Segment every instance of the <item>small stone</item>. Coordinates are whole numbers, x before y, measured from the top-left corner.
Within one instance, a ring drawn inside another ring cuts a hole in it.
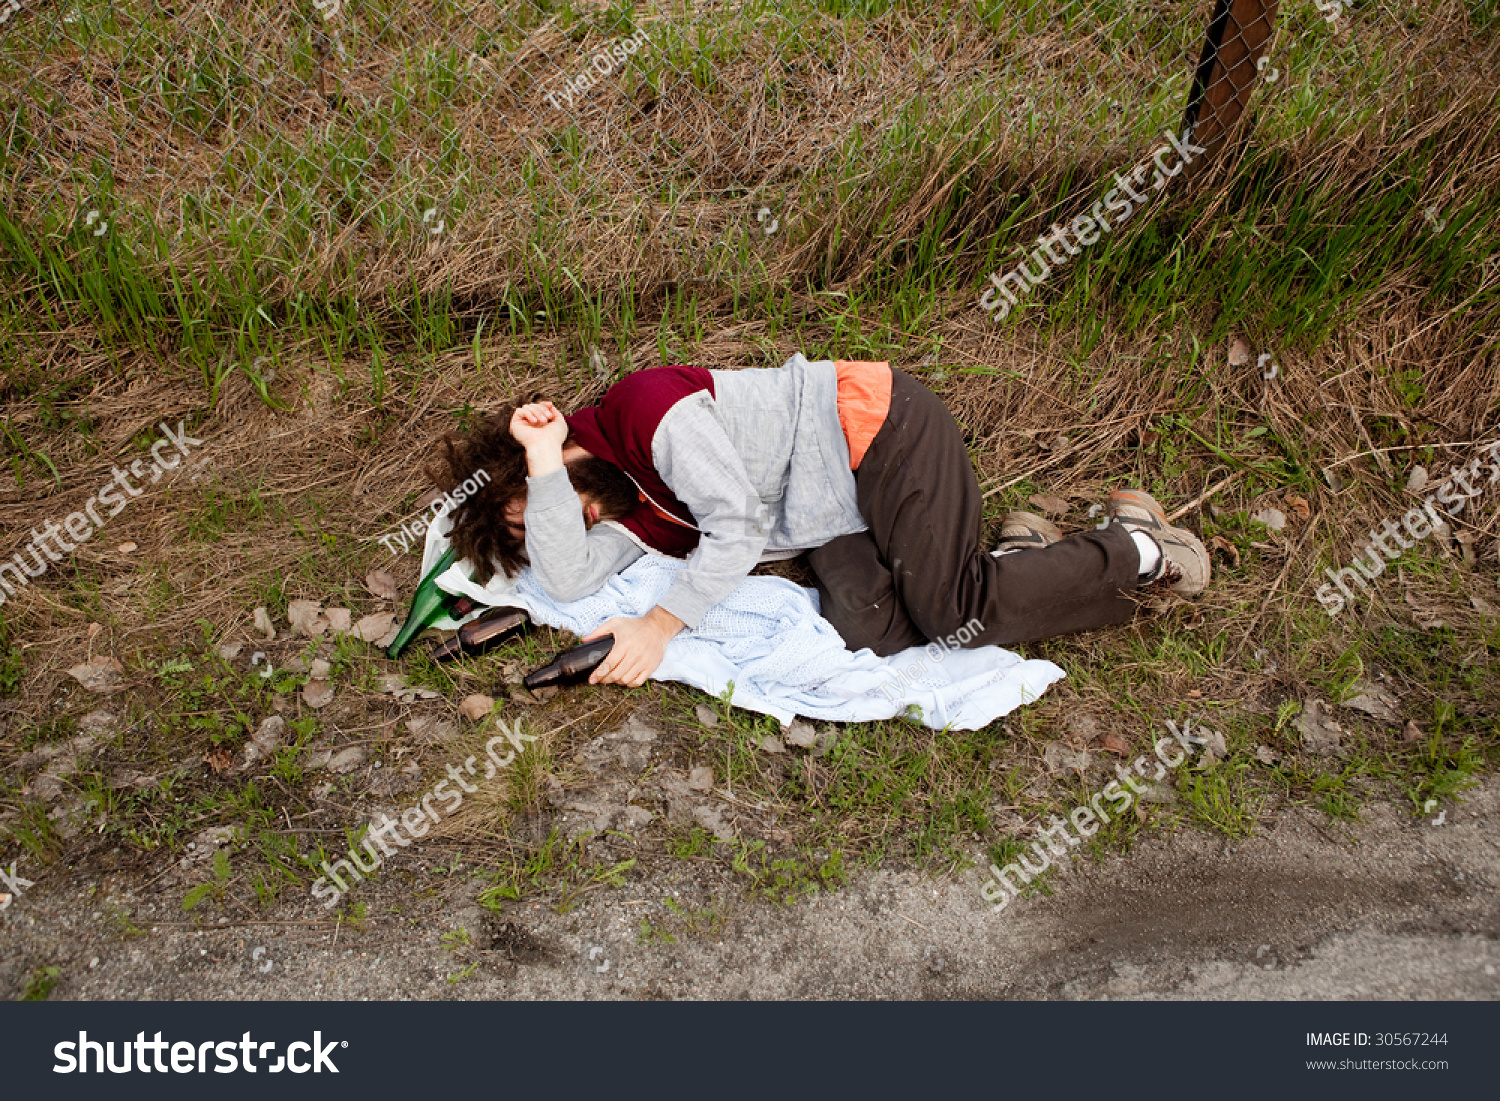
[[[319,637],[328,629],[329,623],[327,619],[322,613],[322,607],[320,602],[302,599],[290,601],[288,608],[288,620],[293,629],[309,637]]]
[[[1043,747],[1042,758],[1050,774],[1056,775],[1070,770],[1082,773],[1088,769],[1091,761],[1090,755],[1086,749],[1074,750],[1061,741],[1051,741]]]
[[[310,677],[314,679],[327,679],[331,668],[330,664],[326,660],[320,659],[314,659],[311,664],[310,673]]]
[[[66,671],[83,687],[92,693],[107,694],[119,691],[123,684],[123,666],[113,657],[98,655],[89,662],[75,666]]]
[[[817,733],[812,724],[801,720],[796,720],[783,731],[787,744],[805,748],[811,747],[816,741]]]
[[[256,630],[260,632],[267,641],[275,640],[277,633],[265,606],[256,607],[253,614],[253,624]]]
[[[1359,711],[1392,725],[1397,725],[1401,723],[1397,709],[1398,702],[1394,696],[1384,688],[1365,679],[1359,679],[1353,686],[1355,694],[1348,699],[1344,700],[1341,706]]]
[[[1339,725],[1331,720],[1326,706],[1321,699],[1312,699],[1306,703],[1295,721],[1305,748],[1317,753],[1332,753],[1340,750],[1343,731]]]
[[[335,690],[327,680],[315,678],[310,680],[303,686],[302,693],[303,701],[310,707],[314,709],[320,709],[332,702],[335,696]]]
[[[93,735],[95,739],[101,738],[113,731],[119,721],[118,716],[111,712],[102,709],[89,712],[79,720],[79,728],[86,733]]]
[[[707,792],[713,789],[713,770],[708,767],[697,767],[690,770],[688,778],[688,787],[694,791]]]
[[[1272,531],[1281,531],[1286,527],[1287,519],[1286,515],[1277,508],[1266,508],[1250,514],[1250,520],[1262,523]]]
[[[719,722],[719,716],[713,708],[706,704],[700,703],[695,706],[695,716],[700,724],[709,729],[715,728]]]
[[[1130,746],[1125,740],[1116,734],[1108,733],[1100,741],[1101,747],[1106,751],[1122,757],[1130,757]]]
[[[348,633],[351,628],[352,615],[349,609],[340,607],[331,608],[325,613],[329,628],[336,634]]]
[[[457,725],[449,721],[441,720],[429,715],[424,715],[406,721],[406,728],[418,742],[431,743],[441,743],[449,741],[457,736],[459,731]]]
[[[1421,493],[1427,486],[1429,479],[1429,474],[1425,466],[1417,465],[1412,467],[1406,483],[1406,491],[1412,493]]]
[[[285,740],[287,725],[285,719],[280,715],[271,715],[263,720],[244,747],[245,758],[243,767],[248,768],[260,760],[272,756]]]
[[[699,825],[713,833],[716,839],[720,841],[732,841],[734,836],[733,830],[723,821],[721,809],[717,807],[699,806],[692,811],[692,818]]]
[[[138,549],[137,543],[126,541],[121,544],[117,547],[117,551],[122,554],[130,554]]]
[[[648,825],[654,816],[651,812],[643,808],[635,806],[626,806],[621,815],[623,826],[627,829],[633,829],[638,830]]]
[[[388,645],[384,637],[395,632],[395,615],[391,611],[362,617],[354,627],[353,634],[361,640],[379,645]]]
[[[342,750],[331,758],[327,767],[336,774],[346,774],[352,771],[368,758],[368,750],[363,746],[352,746]]]
[[[237,657],[243,650],[243,643],[232,643],[221,647],[218,652],[221,659],[225,661],[231,661]]]
[[[398,597],[399,591],[394,577],[385,570],[375,569],[366,574],[365,581],[366,587],[373,594],[381,599],[394,600]]]
[[[1085,744],[1097,739],[1100,735],[1100,728],[1097,719],[1086,713],[1081,713],[1067,717],[1064,724],[1072,740],[1080,744]]]
[[[639,712],[633,713],[620,728],[605,735],[606,740],[614,742],[626,742],[647,744],[656,742],[661,734],[643,720]]]
[[[772,754],[785,754],[786,748],[782,740],[773,736],[764,736],[759,743],[759,748],[764,752]]]
[[[478,722],[491,713],[495,702],[492,697],[481,694],[473,694],[466,697],[459,705],[459,713],[466,719],[473,722]]]

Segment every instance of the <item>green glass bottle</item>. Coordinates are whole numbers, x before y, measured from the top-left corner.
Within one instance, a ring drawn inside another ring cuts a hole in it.
[[[422,580],[415,593],[406,617],[396,638],[386,651],[392,660],[398,657],[411,640],[437,620],[444,617],[459,618],[471,612],[475,605],[469,598],[448,593],[436,586],[436,578],[447,570],[456,560],[456,552],[450,547]]]

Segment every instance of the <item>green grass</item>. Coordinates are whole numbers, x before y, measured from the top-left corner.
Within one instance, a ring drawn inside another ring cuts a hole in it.
[[[15,644],[4,624],[4,619],[0,616],[0,698],[7,698],[15,695],[18,691],[25,675],[25,661],[20,647]]]
[[[90,164],[75,182],[112,227],[104,234],[45,210],[0,216],[6,269],[35,289],[29,309],[90,322],[111,354],[122,346],[180,357],[199,374],[211,405],[230,373],[243,370],[267,405],[279,402],[253,365],[279,362],[287,331],[325,346],[330,368],[347,382],[346,357],[362,347],[376,404],[388,394],[391,356],[414,353],[413,385],[481,319],[482,300],[457,303],[452,285],[407,274],[367,288],[351,282],[346,265],[315,281],[297,273],[318,243],[367,223],[384,249],[429,248],[429,209],[449,226],[511,207],[529,229],[485,284],[514,332],[576,330],[586,345],[606,336],[624,350],[659,289],[596,274],[596,240],[578,232],[580,218],[654,240],[708,280],[666,299],[656,338],[663,361],[702,338],[705,307],[732,285],[735,310],[794,324],[778,286],[845,288],[845,316],[871,314],[892,332],[919,336],[1047,225],[1088,207],[1117,169],[1146,154],[1180,112],[1188,75],[1180,61],[1201,39],[1199,22],[1117,5],[943,5],[943,14],[898,4],[837,3],[779,13],[760,5],[658,24],[626,71],[663,84],[686,78],[721,111],[741,112],[747,90],[720,85],[719,69],[756,58],[752,47],[767,31],[793,74],[830,44],[862,80],[878,80],[881,49],[868,24],[892,21],[919,34],[931,19],[966,21],[977,35],[1023,44],[1040,32],[1074,36],[1102,26],[1106,39],[1067,70],[997,81],[984,74],[940,100],[899,96],[845,132],[782,197],[737,184],[716,204],[714,232],[660,237],[608,181],[612,163],[593,126],[567,115],[556,120],[555,148],[576,172],[534,158],[498,174],[473,149],[431,140],[471,106],[503,107],[479,70],[415,37],[387,73],[382,110],[335,112],[311,139],[254,128],[225,157],[225,187],[276,197],[275,209],[223,212],[189,187],[170,225],[158,226],[104,166]],[[1420,208],[1452,190],[1453,142],[1467,140],[1450,126],[1398,147],[1368,179],[1320,176],[1298,146],[1309,138],[1335,143],[1364,125],[1363,106],[1382,96],[1413,113],[1422,106],[1396,97],[1396,60],[1376,33],[1339,45],[1320,19],[1291,15],[1275,51],[1288,76],[1265,90],[1258,134],[1222,194],[1159,202],[1048,281],[1011,319],[1076,333],[1085,351],[1099,339],[1106,314],[1130,332],[1207,314],[1207,344],[1246,324],[1273,335],[1282,352],[1315,347],[1354,318],[1375,314],[1395,283],[1418,282],[1432,311],[1467,302],[1457,342],[1484,340],[1497,306],[1480,273],[1496,242],[1496,213],[1475,192],[1445,207],[1446,229],[1432,233]],[[184,61],[171,19],[84,13],[94,48],[138,69],[139,79],[124,82],[128,109],[156,102],[185,136],[241,124],[234,105],[261,99],[260,70],[312,80],[316,65],[316,21],[274,47],[221,23],[195,28],[196,47]],[[635,26],[628,6],[583,16],[566,5],[548,9],[576,39],[579,58]],[[355,57],[396,31],[367,8],[344,12],[336,29]],[[985,163],[1019,127],[1031,137],[1045,123],[1051,144],[1009,165]],[[816,232],[826,236],[813,263],[791,273],[761,262]],[[750,217],[763,197],[788,216],[773,249]],[[917,220],[908,209],[923,180],[949,179],[944,200]],[[455,15],[453,30],[485,50],[520,45]],[[841,329],[837,312],[830,340],[850,355],[889,350]],[[664,180],[666,221],[690,209],[695,193]],[[782,77],[772,64],[749,98],[769,96]],[[1122,72],[1113,42],[1130,42],[1133,68]],[[1013,116],[1024,91],[1034,102],[1018,123]],[[212,265],[183,259],[206,248],[216,255]],[[425,145],[428,157],[419,177],[412,150]],[[1107,98],[1123,99],[1131,109],[1109,112]]]
[[[61,968],[54,966],[41,966],[34,969],[17,1001],[47,1001],[61,975]]]

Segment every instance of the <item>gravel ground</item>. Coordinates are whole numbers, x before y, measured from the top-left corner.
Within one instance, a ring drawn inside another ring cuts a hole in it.
[[[273,921],[197,928],[182,921],[181,889],[130,883],[123,874],[69,877],[55,873],[19,894],[0,918],[0,993],[14,999],[39,965],[61,969],[52,999],[1456,999],[1500,998],[1500,824],[1500,781],[1490,778],[1435,824],[1389,804],[1368,807],[1361,822],[1337,827],[1317,811],[1288,810],[1249,839],[1235,844],[1205,833],[1149,831],[1130,854],[1073,868],[1049,896],[1020,900],[998,913],[981,900],[977,868],[948,879],[895,870],[857,876],[848,888],[787,908],[737,898],[715,864],[689,875],[679,860],[620,889],[596,888],[563,915],[542,904],[514,903],[499,917],[474,905],[475,882],[433,870],[399,869],[363,886],[372,915],[362,928],[335,927],[314,907],[280,905]],[[128,908],[138,933],[111,916],[110,906]]]

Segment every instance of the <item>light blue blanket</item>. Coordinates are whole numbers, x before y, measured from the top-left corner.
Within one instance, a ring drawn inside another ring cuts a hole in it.
[[[718,697],[732,686],[732,705],[771,715],[787,725],[796,716],[853,723],[889,718],[915,707],[923,723],[931,728],[977,729],[1037,698],[1065,672],[1050,661],[1026,660],[996,645],[952,650],[933,643],[881,659],[868,649],[851,652],[829,622],[820,616],[818,593],[776,577],[752,576],[706,613],[698,628],[674,637],[652,679],[681,681]],[[583,636],[613,616],[643,616],[665,593],[685,561],[649,553],[615,576],[591,596],[564,604],[550,598],[527,568],[514,580],[497,575],[486,587],[471,582],[464,562],[451,567],[436,583],[447,592],[466,595],[486,606],[522,607],[536,621]],[[427,534],[422,577],[448,548],[445,533],[451,521],[444,517]],[[444,620],[438,627],[456,628],[458,623]]]

